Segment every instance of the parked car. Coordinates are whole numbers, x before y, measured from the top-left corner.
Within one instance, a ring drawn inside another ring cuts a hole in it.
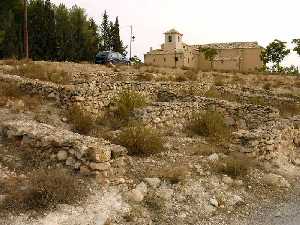
[[[110,63],[115,64],[126,64],[126,65],[130,64],[130,61],[121,55],[120,53],[111,51],[106,51],[102,52],[99,52],[96,56],[95,64],[108,64]]]

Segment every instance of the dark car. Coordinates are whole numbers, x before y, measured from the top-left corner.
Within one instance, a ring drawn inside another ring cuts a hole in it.
[[[126,64],[126,65],[130,64],[130,61],[128,60],[119,53],[117,52],[109,51],[105,51],[103,52],[99,52],[96,56],[95,64],[108,64],[110,63],[115,64]]]

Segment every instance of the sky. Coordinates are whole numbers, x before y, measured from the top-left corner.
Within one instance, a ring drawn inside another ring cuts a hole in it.
[[[130,34],[130,30],[129,26],[132,25],[134,34],[136,39],[132,47],[132,54],[142,58],[145,53],[149,51],[150,47],[159,48],[164,41],[164,32],[173,28],[184,34],[183,41],[188,44],[202,44],[218,42],[251,41],[257,41],[260,45],[264,47],[275,39],[277,39],[288,42],[288,47],[292,48],[291,40],[295,38],[300,38],[300,28],[299,24],[300,18],[300,0],[51,0],[56,4],[63,3],[69,7],[75,4],[85,9],[88,16],[94,18],[99,25],[105,9],[109,13],[110,19],[114,21],[116,16],[119,16],[121,37],[125,44],[129,46]],[[293,64],[300,67],[300,58],[294,52],[284,60],[284,64],[287,65]]]

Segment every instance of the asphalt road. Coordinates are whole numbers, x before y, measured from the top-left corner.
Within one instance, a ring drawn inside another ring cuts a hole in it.
[[[263,206],[259,209],[240,225],[300,225],[300,186],[297,191],[289,196],[286,200],[286,201],[279,203],[273,203],[267,206]]]

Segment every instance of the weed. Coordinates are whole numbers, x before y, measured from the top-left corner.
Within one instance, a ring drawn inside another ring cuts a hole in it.
[[[77,105],[73,105],[68,111],[67,116],[68,117],[70,122],[73,124],[74,128],[75,131],[81,134],[88,134],[93,127],[95,121],[91,113],[88,112],[83,110],[82,108]]]
[[[116,139],[115,141],[116,143],[126,147],[129,155],[138,155],[142,156],[145,155],[149,155],[163,151],[164,147],[163,146],[163,139],[158,131],[152,128],[147,127],[142,124],[138,123],[130,125],[127,128],[123,129]]]
[[[225,174],[233,178],[235,178],[241,176],[247,175],[249,169],[253,166],[253,162],[249,157],[243,156],[230,156],[226,158],[212,163],[212,168],[215,172]]]
[[[132,91],[122,91],[113,101],[114,105],[116,106],[116,110],[114,112],[115,117],[116,117],[121,120],[128,120],[131,115],[136,108],[140,108],[146,106],[147,104],[146,98],[138,92]]]
[[[220,113],[216,111],[213,111],[209,110],[204,113],[194,113],[191,118],[190,118],[188,123],[188,127],[192,132],[201,136],[215,138],[219,140],[225,140],[229,138],[231,133],[230,129],[226,124],[224,118],[224,116]]]
[[[21,181],[9,184],[7,196],[0,206],[3,210],[12,210],[16,212],[25,212],[28,210],[44,211],[43,210],[55,208],[59,204],[71,204],[76,203],[85,197],[87,192],[87,191],[80,181],[75,177],[68,173],[64,170],[57,169],[55,170],[41,170],[35,171],[28,175],[28,177],[20,180]]]
[[[188,178],[190,175],[190,168],[189,170],[188,166],[174,166],[176,167],[172,167],[161,169],[159,170],[158,175],[161,178],[170,182],[174,184],[177,183],[181,182]]]

